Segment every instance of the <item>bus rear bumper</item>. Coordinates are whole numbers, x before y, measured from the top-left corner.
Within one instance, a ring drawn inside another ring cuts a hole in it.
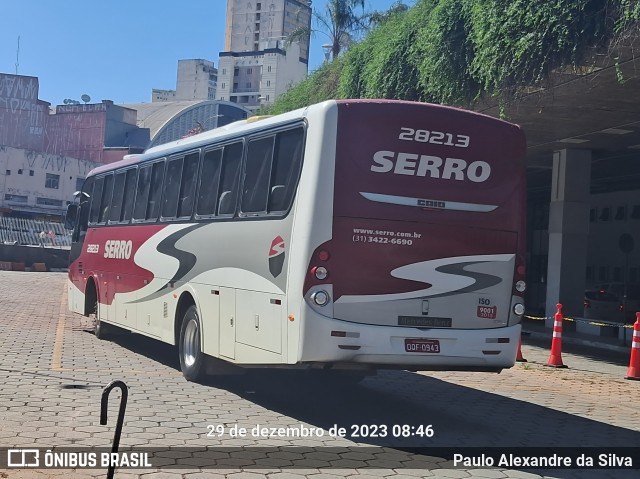
[[[424,329],[361,324],[331,319],[312,313],[306,317],[301,362],[346,363],[418,370],[471,370],[496,371],[514,366],[521,330],[520,324],[500,328],[474,329]]]

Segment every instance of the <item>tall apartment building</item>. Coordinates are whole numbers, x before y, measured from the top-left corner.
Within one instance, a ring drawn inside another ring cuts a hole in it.
[[[195,100],[214,100],[216,97],[217,75],[217,70],[214,66],[213,62],[202,59],[187,59],[178,61],[178,65],[176,86],[176,90],[170,90],[152,89],[152,102],[184,101]]]
[[[216,98],[237,103],[253,111],[257,110],[261,106],[273,103],[278,96],[306,77],[308,69],[309,47],[309,37],[295,43],[287,44],[286,39],[294,31],[300,27],[311,28],[311,0],[227,0],[227,11],[225,45],[225,51],[220,53],[218,72],[218,85]]]

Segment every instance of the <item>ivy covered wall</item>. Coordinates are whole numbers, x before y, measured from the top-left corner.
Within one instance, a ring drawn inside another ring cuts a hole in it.
[[[305,80],[280,97],[268,113],[277,114],[332,98],[389,98],[431,102],[470,107],[482,96],[505,98],[515,94],[519,87],[541,85],[553,70],[562,67],[577,67],[591,63],[594,51],[605,51],[610,45],[635,32],[640,16],[640,0],[417,0],[416,5],[406,12],[395,16],[372,31],[365,38],[331,63],[323,65]]]

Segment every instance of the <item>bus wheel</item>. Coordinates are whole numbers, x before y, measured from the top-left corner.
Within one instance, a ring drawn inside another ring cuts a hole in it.
[[[201,350],[200,342],[201,338],[201,326],[198,311],[195,305],[191,305],[184,314],[180,331],[179,344],[179,357],[181,370],[184,376],[188,381],[197,382],[202,381],[206,375],[206,359],[204,354]]]
[[[98,301],[96,301],[95,306],[95,320],[94,333],[96,338],[100,340],[105,340],[109,338],[111,332],[109,326],[101,321],[100,318],[99,308],[100,306]]]

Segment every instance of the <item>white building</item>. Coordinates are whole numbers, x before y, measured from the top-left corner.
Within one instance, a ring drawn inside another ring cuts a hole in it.
[[[306,77],[308,69],[309,47],[309,37],[300,42],[288,45],[286,39],[292,32],[301,27],[310,29],[311,21],[311,0],[267,0],[263,1],[227,0],[225,51],[220,53],[216,99],[234,102],[255,112],[260,106],[273,103],[278,96]]]
[[[51,215],[64,215],[67,206],[73,199],[73,193],[81,189],[82,184],[89,171],[102,164],[87,160],[83,160],[59,155],[3,146],[0,150],[0,191],[3,195],[0,199],[0,210],[5,213],[10,213],[14,211],[46,216]]]
[[[213,100],[216,98],[217,76],[217,70],[214,66],[213,62],[202,59],[187,59],[178,61],[178,65],[176,85],[176,90],[170,90],[152,89],[152,102],[184,101],[201,100]]]

